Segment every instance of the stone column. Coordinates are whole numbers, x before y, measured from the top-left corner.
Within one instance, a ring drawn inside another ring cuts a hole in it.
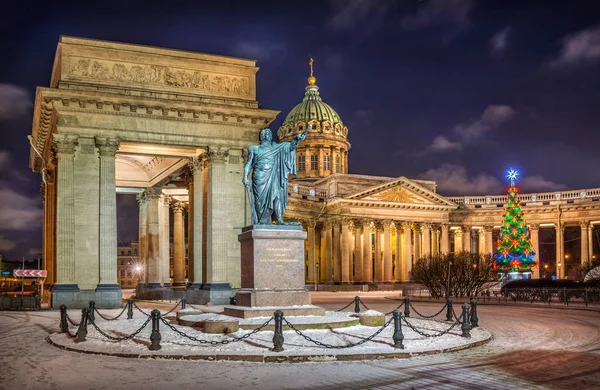
[[[352,221],[347,219],[343,219],[341,223],[341,283],[350,283],[351,279],[350,277],[351,273],[351,245],[352,241],[351,234],[351,227]]]
[[[362,221],[358,220],[354,220],[354,225],[355,234],[354,239],[354,282],[363,282],[363,267],[364,263],[363,258],[363,250],[362,246],[363,240],[361,235],[363,228]]]
[[[466,251],[471,252],[471,239],[472,237],[471,232],[471,228],[470,226],[466,226],[462,228],[463,230],[463,250]]]
[[[484,227],[485,235],[485,249],[484,253],[493,255],[494,253],[493,232],[493,226],[486,226]]]
[[[143,273],[138,274],[138,285],[141,286],[147,283],[148,271],[148,240],[147,233],[148,223],[147,219],[148,203],[147,193],[145,191],[136,195],[139,208],[139,234],[138,241],[139,245],[138,250],[139,263],[143,270]]]
[[[393,278],[392,271],[393,273],[392,254],[391,229],[391,221],[389,220],[382,221],[384,241],[383,242],[383,281],[387,283],[393,282]]]
[[[307,255],[307,283],[315,283],[315,221],[311,220],[307,224],[307,244],[308,248]]]
[[[184,205],[180,202],[174,202],[172,206],[174,218],[173,219],[173,234],[174,256],[174,268],[173,287],[177,289],[181,289],[185,287],[185,248],[184,225]]]
[[[484,254],[485,252],[485,231],[482,227],[481,229],[477,229],[478,239],[478,249],[477,253],[480,254]]]
[[[421,226],[418,224],[413,224],[414,242],[414,257],[413,261],[415,262],[419,260],[422,256],[422,252],[421,231]]]
[[[332,260],[333,248],[332,227],[332,223],[329,221],[325,223],[325,263],[324,261],[325,269],[325,282],[333,282],[333,265]]]
[[[555,225],[556,235],[556,268],[557,272],[556,273],[557,279],[561,279],[564,278],[564,270],[565,266],[564,257],[564,231],[565,227],[563,223]]]
[[[590,256],[593,260],[593,225],[590,223],[588,227],[588,232],[587,230],[588,236],[588,250],[589,258]]]
[[[432,226],[431,235],[431,245],[432,249],[431,254],[434,256],[438,254],[439,252],[439,234],[438,227],[436,226]]]
[[[373,282],[383,282],[383,275],[382,248],[381,237],[383,229],[383,225],[381,221],[377,220],[374,222],[375,228],[375,250],[374,271]]]
[[[99,190],[100,200],[100,211],[99,220],[100,224],[99,247],[100,271],[100,279],[96,291],[109,290],[120,290],[120,286],[117,282],[117,218],[116,187],[115,156],[119,146],[119,139],[96,138],[96,145],[99,151],[100,165],[100,186]]]
[[[77,137],[71,136],[64,134],[56,134],[54,137],[54,142],[53,146],[57,155],[57,212],[56,223],[57,227],[56,238],[56,283],[54,286],[54,292],[60,291],[69,292],[79,291],[75,276],[75,231],[74,208],[75,204],[74,193],[74,158],[75,148],[77,144]]]
[[[323,147],[319,147],[318,150],[318,171],[320,177],[324,176],[324,151]]]
[[[463,251],[463,231],[461,227],[460,227],[455,230],[454,231],[454,253],[459,253],[457,252]]]
[[[426,223],[425,222],[422,226],[423,246],[423,257],[426,257],[431,254],[431,225]]]
[[[219,147],[211,148],[208,152],[208,180],[207,203],[207,252],[206,285],[203,286],[203,290],[209,291],[208,298],[213,303],[224,300],[226,296],[231,295],[231,287],[227,281],[227,231],[233,227],[225,223],[228,211],[226,200],[226,159],[229,151]]]
[[[371,224],[369,220],[364,220],[363,223],[363,281],[369,283],[373,282],[373,276],[372,265],[373,267],[372,255]]]
[[[588,244],[589,234],[589,228],[590,226],[589,221],[580,221],[581,237],[581,264],[584,265],[589,262],[590,256],[589,248]]]
[[[539,225],[534,224],[530,226],[531,241],[532,249],[535,253],[534,260],[535,258],[536,266],[532,270],[532,278],[536,279],[540,279],[540,273],[539,250]]]
[[[190,244],[193,249],[191,253],[192,257],[190,260],[193,271],[193,279],[190,286],[191,289],[198,290],[202,288],[203,272],[203,242],[202,238],[203,232],[203,221],[202,217],[203,205],[203,181],[204,155],[192,158],[190,166],[192,170],[192,191],[189,195],[190,202],[193,206],[188,217],[188,224],[192,224],[192,235],[188,235],[188,245]]]
[[[441,246],[440,251],[443,253],[447,254],[450,252],[449,231],[449,224],[445,223],[441,225]]]
[[[325,271],[326,273],[326,260],[325,262],[326,257],[325,253],[326,247],[326,233],[325,226],[322,222],[320,225],[320,250],[318,264],[318,273],[317,277],[319,278],[319,282],[326,281]]]
[[[159,233],[160,259],[159,263],[160,273],[160,280],[163,287],[171,287],[170,270],[170,202],[169,197],[163,194],[160,198],[159,203]]]
[[[56,282],[56,248],[55,244],[56,234],[56,171],[53,169],[46,169],[44,173],[45,177],[44,200],[44,218],[43,241],[43,266],[47,271],[47,276],[44,283],[47,288]]]
[[[337,173],[336,166],[336,156],[338,156],[338,153],[335,147],[331,147],[330,155],[331,161],[331,174],[333,174]]]
[[[395,253],[394,264],[393,279],[396,283],[401,281],[402,261],[403,256],[402,237],[401,231],[402,227],[400,221],[394,221],[393,223],[394,227],[396,240],[395,245]]]
[[[162,274],[160,259],[162,255],[160,242],[159,205],[161,198],[161,189],[154,187],[147,189],[148,202],[147,215],[148,226],[147,229],[148,260],[147,283],[147,287],[152,288],[156,288],[161,287],[161,272]]]
[[[333,225],[333,279],[336,283],[341,281],[341,261],[340,240],[341,242],[340,235],[340,221],[335,221]]]
[[[412,269],[413,258],[412,247],[412,227],[410,222],[403,222],[402,224],[404,235],[403,247],[404,251],[402,262],[402,281],[405,282],[409,280],[409,274]]]

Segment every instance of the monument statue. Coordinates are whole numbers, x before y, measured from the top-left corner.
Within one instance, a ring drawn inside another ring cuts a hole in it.
[[[242,182],[247,190],[252,212],[252,225],[270,225],[274,221],[279,225],[295,225],[299,223],[283,221],[283,214],[288,203],[288,174],[296,174],[296,155],[295,151],[299,142],[304,140],[313,125],[309,125],[304,132],[298,135],[294,141],[278,143],[272,142],[272,133],[269,128],[263,129],[260,134],[260,145],[252,145],[248,147],[248,160],[245,166]],[[252,189],[248,180],[248,174],[252,168]]]

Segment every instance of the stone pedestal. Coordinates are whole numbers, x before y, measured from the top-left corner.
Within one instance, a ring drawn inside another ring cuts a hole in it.
[[[236,307],[225,307],[225,314],[246,317],[239,312],[245,309],[250,312],[256,312],[256,308],[265,307],[285,307],[287,311],[294,310],[290,307],[307,306],[305,309],[313,309],[321,313],[323,309],[313,306],[309,306],[311,304],[310,294],[305,287],[304,242],[307,236],[300,226],[260,225],[244,227],[237,240],[241,243],[241,288],[236,295]]]

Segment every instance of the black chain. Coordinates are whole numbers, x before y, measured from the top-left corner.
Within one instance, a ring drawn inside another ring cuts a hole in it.
[[[433,318],[437,316],[442,313],[447,306],[447,303],[444,305],[440,311],[433,315],[429,316],[422,315],[422,314],[418,312],[411,302],[409,302],[410,308],[412,308],[415,313],[421,317],[427,319]]]
[[[68,329],[67,332],[65,333],[67,333],[69,337],[73,338],[77,337],[78,332],[77,332],[74,334],[72,334]]]
[[[121,312],[120,314],[113,318],[108,318],[103,315],[94,307],[95,312],[103,319],[107,321],[112,321],[116,320],[124,313],[127,308],[127,306],[125,306]]]
[[[181,301],[179,302],[169,311],[166,313],[160,315],[165,316],[167,315],[174,311],[174,310],[180,306],[181,302]]]
[[[456,314],[454,310],[454,307],[453,310],[453,315],[456,321],[457,322],[462,325],[464,321],[460,321],[459,317]]]
[[[362,301],[363,300],[359,298],[359,302],[363,305],[366,310],[370,310],[368,306]]]
[[[188,303],[186,303],[186,306],[188,306],[195,310],[197,310],[201,311],[203,310],[199,309],[192,305]]]
[[[405,302],[403,301],[398,307],[389,312],[385,313],[386,316],[391,314],[396,310],[397,310],[401,309],[404,305]]]
[[[379,334],[393,321],[393,317],[388,320],[382,327],[369,337],[358,342],[339,346],[327,344],[321,342],[313,339],[294,327],[284,316],[283,320],[290,328],[290,329],[294,330],[296,334],[302,337],[308,341],[313,343],[319,346],[324,347],[330,349],[341,349],[348,348],[364,344],[368,341],[370,341]]]
[[[415,332],[422,336],[432,338],[439,337],[444,335],[448,333],[457,325],[458,325],[458,322],[453,323],[449,328],[445,330],[438,334],[430,334],[419,331],[419,330],[407,321],[405,317],[402,317],[402,320]]]
[[[127,336],[120,337],[116,337],[109,335],[103,331],[96,325],[94,321],[90,321],[90,322],[93,326],[100,334],[109,339],[115,341],[122,341],[130,339],[134,337],[140,333],[148,324],[150,322],[151,318],[149,317],[143,325],[137,330],[131,334]]]
[[[216,341],[212,340],[206,340],[200,339],[190,336],[179,330],[173,326],[161,316],[160,318],[163,323],[173,331],[180,335],[193,341],[198,342],[202,344],[206,344],[217,345],[222,344],[222,345],[241,341],[248,338],[261,330],[266,327],[269,323],[274,317],[269,318],[268,320],[259,327],[255,329],[251,332],[239,337],[237,337],[227,340]]]
[[[344,310],[350,306],[356,301],[352,300],[349,304],[342,308],[338,310],[336,310],[336,312],[340,312]]]
[[[143,314],[148,317],[150,317],[150,314],[149,314],[145,312],[140,308],[139,308],[135,302],[133,302],[133,306],[139,311]]]
[[[81,324],[76,323],[72,320],[71,319],[67,313],[66,317],[70,324],[77,327]]]

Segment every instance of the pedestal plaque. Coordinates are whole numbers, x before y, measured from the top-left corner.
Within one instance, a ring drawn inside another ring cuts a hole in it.
[[[248,313],[241,315],[240,310],[256,313],[262,312],[255,309],[263,307],[268,308],[279,307],[290,315],[295,311],[302,310],[302,315],[324,315],[324,309],[311,305],[310,293],[305,289],[305,266],[304,253],[306,234],[300,226],[274,225],[254,225],[243,228],[238,240],[241,244],[241,288],[236,295],[236,306],[225,307],[225,314],[246,317]]]

